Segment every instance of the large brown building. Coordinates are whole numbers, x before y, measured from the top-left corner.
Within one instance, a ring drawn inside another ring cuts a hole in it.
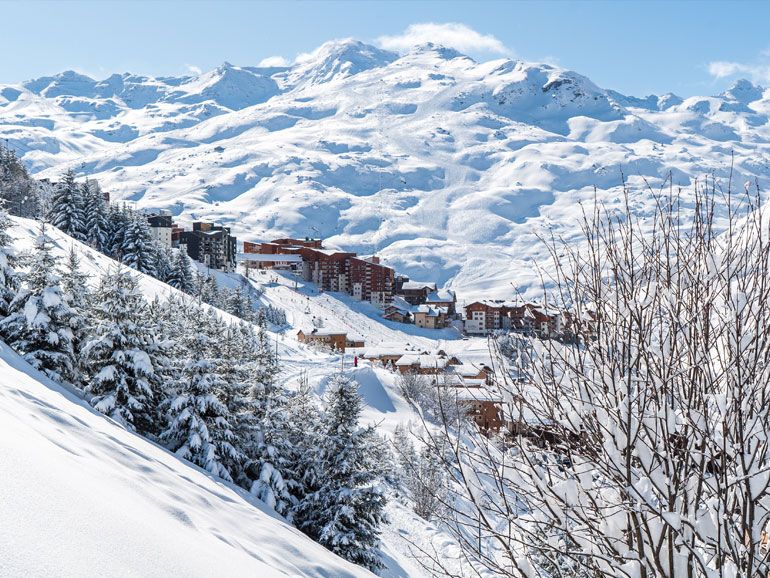
[[[369,301],[376,305],[384,307],[392,301],[393,285],[395,273],[393,269],[380,264],[378,257],[371,257],[366,259],[354,257],[349,259],[349,292],[357,299]]]
[[[283,238],[261,243],[244,242],[243,254],[238,257],[245,267],[265,269],[276,268],[296,269],[301,272],[303,279],[315,283],[323,290],[348,293],[358,299],[368,301],[383,308],[392,301],[395,273],[393,269],[381,264],[378,257],[358,258],[357,253],[323,248],[321,240],[308,238],[304,239]]]

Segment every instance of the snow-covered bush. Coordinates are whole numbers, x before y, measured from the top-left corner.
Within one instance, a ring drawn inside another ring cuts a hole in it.
[[[770,339],[770,234],[758,194],[745,194],[740,200],[697,185],[686,219],[679,211],[690,199],[673,192],[660,196],[653,226],[647,230],[631,212],[610,213],[599,207],[585,217],[583,242],[554,246],[558,284],[548,295],[550,302],[570,307],[579,321],[578,334],[593,336],[581,344],[538,342],[525,379],[508,382],[508,414],[517,427],[503,441],[465,434],[452,448],[461,467],[447,468],[461,507],[445,517],[469,562],[498,576],[555,576],[699,578],[768,576],[770,563],[765,542],[770,513]],[[732,203],[718,220],[715,212],[722,202]]]

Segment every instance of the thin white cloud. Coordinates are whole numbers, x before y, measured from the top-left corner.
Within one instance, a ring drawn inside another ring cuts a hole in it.
[[[277,56],[272,56],[262,59],[258,64],[259,67],[282,67],[287,66],[290,64],[288,60],[282,56],[275,55]]]
[[[456,23],[419,23],[410,25],[404,32],[398,35],[382,36],[377,39],[378,45],[384,49],[399,52],[404,52],[416,46],[429,43],[445,46],[466,53],[483,53],[503,55],[511,55],[512,51],[501,41],[493,35],[480,33],[464,24]]]
[[[194,65],[188,64],[186,64],[187,71],[193,74],[198,76],[202,74],[202,69],[199,67]]]
[[[770,64],[764,63],[742,63],[730,61],[713,61],[708,64],[708,71],[711,76],[718,80],[738,75],[748,76],[753,82],[765,84],[770,84]]]

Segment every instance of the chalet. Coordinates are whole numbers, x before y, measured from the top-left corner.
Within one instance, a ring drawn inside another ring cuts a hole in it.
[[[337,331],[315,328],[309,331],[299,330],[297,334],[297,338],[299,342],[318,346],[327,347],[331,349],[344,352],[347,346],[348,340],[346,332]]]
[[[456,295],[453,291],[445,289],[433,291],[426,296],[424,303],[428,305],[441,308],[446,309],[448,317],[453,318],[456,314]]]
[[[362,353],[361,357],[369,361],[387,366],[394,364],[402,357],[410,353],[409,351],[405,351],[403,347],[395,346],[392,347],[382,346],[366,348]]]
[[[347,335],[345,342],[345,349],[356,349],[365,347],[365,341],[363,337],[358,335]]]
[[[418,305],[425,304],[427,298],[430,293],[436,292],[436,284],[411,281],[405,281],[400,284],[400,288],[399,295],[403,297],[406,301],[412,305]]]
[[[448,316],[446,308],[422,304],[413,308],[412,315],[415,326],[433,329],[440,329],[448,326]]]
[[[183,230],[179,236],[179,245],[184,247],[188,255],[195,260],[204,264],[210,268],[228,271],[232,271],[235,264],[237,238],[232,236],[228,227],[205,222],[194,222],[192,231]]]
[[[450,365],[451,371],[458,376],[465,386],[492,385],[492,372],[489,366],[472,364],[461,364],[459,365]]]
[[[448,363],[448,359],[444,356],[434,354],[420,353],[410,353],[402,356],[394,363],[400,373],[406,373],[413,372],[424,375],[437,375],[444,372]]]
[[[497,431],[503,426],[503,414],[502,410],[503,402],[502,396],[490,388],[476,388],[464,387],[455,389],[457,404],[464,408],[469,418],[473,420],[480,430],[487,432],[492,432]]]

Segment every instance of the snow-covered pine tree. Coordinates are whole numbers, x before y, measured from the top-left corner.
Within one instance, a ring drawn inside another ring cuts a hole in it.
[[[189,332],[184,339],[189,356],[175,386],[178,392],[176,397],[168,406],[168,425],[160,439],[179,456],[228,481],[232,481],[232,475],[224,462],[237,462],[242,459],[235,444],[235,436],[232,430],[231,419],[227,406],[216,395],[227,387],[217,372],[210,356],[213,345],[209,336],[198,332]]]
[[[121,260],[123,253],[123,248],[126,231],[132,219],[131,215],[131,211],[125,204],[118,206],[113,204],[109,206],[108,213],[108,228],[107,241],[104,252],[117,260]]]
[[[70,327],[72,331],[72,347],[75,354],[74,368],[75,373],[73,383],[82,387],[86,370],[85,359],[80,353],[88,337],[89,325],[87,318],[90,305],[90,296],[91,292],[87,284],[88,275],[80,271],[80,262],[73,243],[70,248],[61,276],[61,286],[65,300],[70,305],[72,312],[70,319]]]
[[[0,208],[0,319],[6,317],[10,312],[10,305],[20,288],[20,278],[17,271],[18,259],[15,251],[12,246],[12,239],[8,230],[13,224],[4,208]]]
[[[76,182],[73,170],[68,170],[63,176],[54,191],[49,210],[48,219],[54,226],[78,240],[86,240],[86,229],[83,208],[83,200],[81,186]]]
[[[247,289],[242,284],[227,293],[223,304],[228,312],[241,319],[249,321],[253,319],[253,307],[250,296]]]
[[[244,399],[247,410],[241,417],[241,426],[244,451],[247,458],[243,472],[247,479],[243,482],[253,494],[281,514],[290,517],[292,507],[297,504],[289,489],[289,481],[286,476],[286,466],[291,449],[288,440],[288,416],[287,393],[276,381],[278,366],[263,324],[256,336],[248,324],[242,323],[239,327],[240,333],[239,344],[250,344],[247,348],[242,346],[241,351],[246,351],[247,357],[240,366],[246,387]]]
[[[119,267],[101,277],[99,289],[94,293],[91,312],[93,331],[82,352],[87,359],[90,378],[86,390],[92,397],[91,402],[94,407],[129,428],[144,433],[153,431],[154,406],[157,401],[153,399],[155,372],[152,355],[155,349],[155,340],[146,315],[147,304],[138,289],[137,281],[124,269]]]
[[[108,251],[109,226],[108,209],[98,182],[94,180],[87,180],[82,187],[82,192],[84,209],[85,229],[85,237],[89,245],[98,251],[103,252]]]
[[[164,245],[154,240],[153,243],[153,247],[155,259],[154,268],[156,278],[165,283],[169,283],[173,278],[173,264],[174,256],[171,248]]]
[[[195,291],[195,282],[192,270],[190,266],[189,259],[184,249],[179,249],[174,252],[168,284],[186,293],[191,294]]]
[[[378,485],[379,467],[371,458],[376,438],[373,427],[362,428],[357,424],[363,407],[356,382],[344,373],[333,375],[328,387],[326,412],[323,421],[315,478],[318,489],[304,497],[297,508],[295,520],[299,529],[341,557],[374,571],[383,566],[376,552],[379,542],[380,525],[384,522],[385,497]]]
[[[319,488],[318,451],[322,434],[321,414],[317,397],[313,392],[306,378],[302,378],[297,391],[288,397],[286,426],[283,435],[283,440],[286,450],[282,466],[283,476],[295,508],[305,497]],[[290,515],[294,517],[294,507]]]
[[[71,321],[73,311],[64,296],[56,269],[56,261],[51,251],[51,241],[45,231],[45,225],[41,223],[41,229],[30,256],[29,271],[25,277],[25,285],[16,295],[10,305],[10,314],[1,322],[7,342],[31,365],[58,383],[72,383],[75,375],[75,355],[73,351]]]
[[[12,149],[0,143],[0,201],[12,214],[23,217],[38,217],[40,207],[39,188],[38,184],[28,173],[24,165]]]
[[[146,218],[140,213],[132,212],[131,217],[124,234],[121,252],[122,256],[121,261],[126,265],[140,272],[155,276],[156,254],[156,245],[152,238]]]

